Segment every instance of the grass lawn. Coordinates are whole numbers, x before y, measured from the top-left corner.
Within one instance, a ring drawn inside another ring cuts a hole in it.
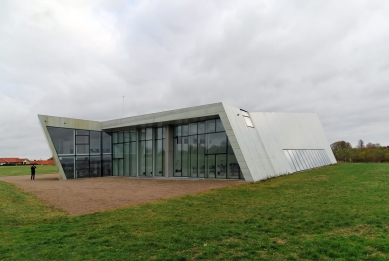
[[[30,175],[31,171],[30,169],[31,165],[23,165],[19,166],[0,166],[0,177],[3,176],[15,176],[26,175]],[[49,174],[58,173],[58,170],[56,166],[42,165],[36,165],[36,174]]]
[[[272,179],[254,184],[250,183],[228,188],[213,190],[205,193],[166,200],[155,203],[75,217],[70,217],[60,210],[52,208],[33,196],[11,185],[0,181],[0,260],[335,260],[389,260],[389,164],[339,164],[318,169]]]

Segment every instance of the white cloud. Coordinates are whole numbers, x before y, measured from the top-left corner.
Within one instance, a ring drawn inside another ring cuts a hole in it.
[[[317,112],[330,141],[347,140],[353,144],[359,139],[389,145],[388,128],[384,121],[389,117],[388,103],[389,37],[389,4],[385,1],[322,1],[273,1],[81,1],[3,1],[0,10],[0,84],[0,156],[50,157],[50,153],[41,131],[36,115],[43,114],[99,120],[112,118],[121,114],[124,94],[126,116],[222,101],[250,110],[271,111]]]

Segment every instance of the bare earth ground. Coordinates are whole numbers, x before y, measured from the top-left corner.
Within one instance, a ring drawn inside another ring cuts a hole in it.
[[[35,180],[31,181],[29,176],[15,176],[1,177],[0,180],[13,184],[29,192],[46,201],[50,204],[67,212],[71,215],[81,215],[121,207],[151,202],[173,197],[202,192],[212,189],[225,187],[245,183],[240,180],[187,179],[180,180],[143,178],[113,177],[91,178],[71,180],[61,180],[59,174],[44,174],[42,175],[36,175]]]

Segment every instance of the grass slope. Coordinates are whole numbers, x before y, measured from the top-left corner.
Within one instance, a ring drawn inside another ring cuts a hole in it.
[[[281,177],[254,184],[245,184],[228,188],[214,190],[200,194],[161,201],[153,204],[148,204],[76,217],[68,217],[62,212],[46,205],[32,196],[8,184],[0,182],[0,260],[266,260],[389,260],[389,250],[388,226],[389,218],[389,164],[342,164]]]
[[[0,177],[3,176],[15,176],[26,175],[30,175],[31,171],[30,169],[31,165],[24,165],[20,166],[0,166]],[[49,174],[58,173],[58,170],[56,166],[42,165],[37,165],[36,168],[36,174]]]

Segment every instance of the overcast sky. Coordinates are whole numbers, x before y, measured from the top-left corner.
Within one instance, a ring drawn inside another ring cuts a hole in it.
[[[314,112],[318,114],[330,143],[343,139],[355,146],[358,139],[389,146],[389,1],[330,1],[277,1],[227,1],[188,1],[68,1],[33,1],[1,0],[0,5],[0,157],[26,157],[30,159],[49,158],[51,154],[38,121],[37,114],[51,115],[94,120],[108,120],[122,115],[122,97],[125,96],[124,115],[129,116],[218,102],[224,102],[249,111]]]

